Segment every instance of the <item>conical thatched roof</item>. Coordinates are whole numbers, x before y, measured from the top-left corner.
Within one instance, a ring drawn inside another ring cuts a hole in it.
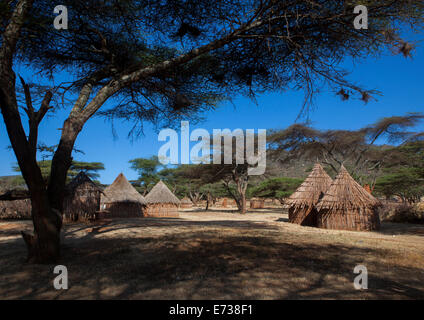
[[[138,202],[144,205],[146,204],[145,198],[133,187],[122,173],[120,173],[113,183],[103,191],[104,195],[102,195],[101,199],[101,203],[128,202]]]
[[[103,191],[86,175],[87,174],[82,171],[80,172],[79,172],[77,176],[74,177],[71,181],[66,187],[67,191],[72,193],[77,187],[85,183],[88,183],[92,185],[96,188],[101,192]]]
[[[342,165],[339,173],[324,196],[316,206],[318,210],[325,209],[342,209],[365,208],[372,208],[380,205],[380,202],[375,198],[353,179],[343,165]]]
[[[180,204],[180,200],[176,197],[162,181],[159,181],[152,189],[148,194],[145,199],[148,204],[159,204],[170,203],[178,205]]]
[[[319,200],[322,195],[327,191],[330,186],[332,182],[331,178],[325,171],[321,165],[317,163],[313,168],[312,172],[309,175],[305,180],[289,198],[285,202],[286,206],[301,208],[310,207],[316,204]]]

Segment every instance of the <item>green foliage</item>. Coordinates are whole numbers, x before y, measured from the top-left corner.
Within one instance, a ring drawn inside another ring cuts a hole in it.
[[[388,198],[392,196],[398,196],[405,200],[413,202],[418,201],[424,194],[424,172],[422,168],[408,167],[410,168],[401,168],[396,170],[395,172],[387,173],[377,179],[375,187],[376,192],[385,196]]]
[[[230,195],[225,187],[222,183],[216,182],[218,183],[210,183],[203,185],[200,189],[200,191],[204,194],[210,194],[212,197],[217,198],[230,197]]]
[[[131,169],[135,170],[139,176],[137,180],[133,182],[139,192],[146,193],[160,180],[160,176],[158,172],[162,165],[159,161],[157,156],[153,156],[149,158],[139,158],[133,159],[129,161]]]
[[[82,171],[89,177],[95,182],[100,176],[98,172],[105,169],[104,164],[100,162],[87,162],[73,161],[67,174],[67,180],[68,182],[74,178],[78,173]],[[51,165],[52,161],[50,160],[37,161],[43,177],[47,184],[49,178],[51,170]],[[16,165],[13,167],[13,171],[20,172],[20,167]],[[18,181],[19,181],[23,184],[25,183],[23,177],[17,177]]]
[[[377,179],[375,189],[376,192],[387,197],[398,196],[405,200],[412,201],[410,202],[418,201],[424,194],[424,141],[417,140],[415,141],[408,142],[399,146],[388,149],[385,153],[383,175]]]
[[[100,162],[85,162],[73,161],[69,171],[68,172],[68,176],[71,178],[75,177],[78,173],[82,171],[88,175],[92,180],[97,180],[100,176],[101,175],[97,172],[105,169],[104,164]]]
[[[290,196],[297,188],[303,181],[302,179],[294,178],[280,177],[282,178],[271,178],[264,181],[259,184],[248,191],[248,196],[251,197],[274,198],[282,199]]]

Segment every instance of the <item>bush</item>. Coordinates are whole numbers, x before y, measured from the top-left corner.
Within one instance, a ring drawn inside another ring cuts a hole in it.
[[[382,208],[382,212],[381,216],[383,221],[398,223],[405,223],[424,224],[424,212],[419,210],[418,206],[414,206],[407,204],[401,204],[396,206],[392,205],[386,205]]]

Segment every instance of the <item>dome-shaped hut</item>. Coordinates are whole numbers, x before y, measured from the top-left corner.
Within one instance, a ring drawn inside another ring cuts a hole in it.
[[[332,181],[330,177],[325,171],[320,164],[315,164],[312,171],[302,184],[297,189],[284,203],[289,212],[289,221],[298,224],[305,226],[316,226],[317,222],[317,213],[315,206],[330,186]]]
[[[121,173],[110,186],[105,189],[101,197],[101,210],[105,212],[104,217],[142,217],[146,204],[145,198],[133,187],[122,173]]]
[[[178,217],[178,206],[180,205],[180,201],[169,189],[162,181],[159,181],[152,189],[145,198],[147,203],[147,207],[144,215],[148,217]]]
[[[318,215],[317,221],[318,227],[330,229],[363,231],[378,230],[380,226],[380,220],[376,209],[382,204],[353,179],[345,168],[342,165],[339,173],[323,197],[317,205]]]

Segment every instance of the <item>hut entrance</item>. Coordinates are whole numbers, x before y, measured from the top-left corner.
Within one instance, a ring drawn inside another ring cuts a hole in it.
[[[317,226],[317,213],[315,206],[323,195],[328,189],[333,181],[324,170],[320,164],[316,164],[312,171],[302,184],[298,188],[285,202],[285,207],[288,207],[289,219],[290,222],[306,226]]]

